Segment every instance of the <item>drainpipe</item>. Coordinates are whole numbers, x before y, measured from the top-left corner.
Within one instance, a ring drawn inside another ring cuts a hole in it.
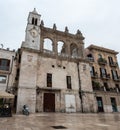
[[[8,89],[9,78],[12,71],[13,66],[14,56],[12,56],[12,61],[10,71],[8,75],[7,85],[6,88],[6,93]]]
[[[79,96],[81,100],[80,99],[81,103],[81,110],[83,114],[83,102],[82,91],[81,86],[80,75],[79,64],[79,60],[77,63],[78,76],[79,88]]]

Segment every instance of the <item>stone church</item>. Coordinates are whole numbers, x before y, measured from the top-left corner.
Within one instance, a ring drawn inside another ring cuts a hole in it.
[[[21,112],[23,105],[26,104],[29,106],[31,112],[84,112],[97,112],[97,104],[94,93],[92,87],[89,63],[85,58],[84,49],[84,38],[81,32],[77,30],[76,34],[71,34],[66,26],[64,32],[58,30],[54,23],[53,28],[49,28],[44,26],[44,22],[41,20],[41,16],[35,9],[31,12],[30,12],[28,17],[25,36],[25,40],[22,43],[21,47],[18,52],[17,56],[18,62],[18,67],[17,71],[18,79],[17,108],[17,112]],[[49,50],[47,47],[49,44]]]

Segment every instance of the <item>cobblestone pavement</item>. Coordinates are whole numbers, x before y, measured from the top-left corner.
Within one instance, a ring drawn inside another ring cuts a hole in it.
[[[120,115],[119,113],[105,114],[90,114],[72,113],[69,114],[65,113],[38,113],[34,114],[30,114],[29,116],[21,115],[13,115],[12,117],[8,117],[0,118],[0,130],[58,130],[56,129],[61,130],[120,130]]]

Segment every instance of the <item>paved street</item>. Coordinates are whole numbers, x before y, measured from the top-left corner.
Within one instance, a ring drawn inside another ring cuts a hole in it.
[[[120,114],[116,113],[108,114],[87,114],[73,113],[69,114],[65,113],[39,113],[35,114],[30,114],[29,116],[19,115],[13,115],[13,117],[4,118],[0,118],[0,130],[53,130],[57,129],[61,130],[120,130]]]

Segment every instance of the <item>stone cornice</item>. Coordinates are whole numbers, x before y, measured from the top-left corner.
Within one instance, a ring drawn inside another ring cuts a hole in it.
[[[42,32],[45,33],[45,32],[49,33],[53,33],[60,36],[68,37],[73,39],[84,40],[85,38],[81,35],[83,34],[73,34],[66,32],[68,33],[57,30],[55,30],[51,28],[47,28],[47,27],[42,26],[40,27]]]
[[[117,52],[113,50],[102,47],[98,46],[91,44],[93,45],[88,46],[87,48],[90,50],[97,50],[109,53],[111,53],[116,55],[120,52]]]
[[[21,50],[21,52],[26,51],[30,52],[31,53],[36,53],[40,56],[48,58],[53,58],[53,59],[66,61],[78,63],[79,62],[89,63],[86,59],[82,58],[73,58],[69,56],[65,57],[60,55],[53,54],[55,53],[51,54],[42,52],[41,51],[28,48],[22,47]]]

